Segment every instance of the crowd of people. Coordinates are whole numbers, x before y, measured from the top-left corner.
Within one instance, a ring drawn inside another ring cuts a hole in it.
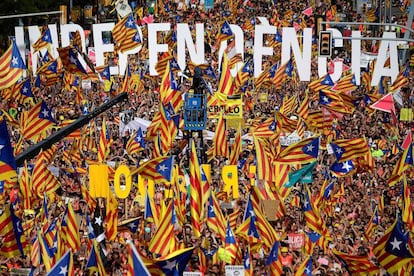
[[[403,152],[400,146],[413,129],[411,121],[398,120],[402,108],[413,108],[413,76],[410,69],[407,84],[400,89],[403,106],[395,104],[397,122],[393,124],[389,113],[371,110],[363,97],[373,94],[382,97],[377,88],[363,82],[350,93],[355,103],[353,112],[345,112],[322,127],[306,125],[306,130],[320,136],[326,147],[327,141],[365,137],[373,157],[373,166],[359,166],[350,173],[335,178],[329,173],[335,157],[323,148],[317,159],[310,188],[311,197],[315,200],[322,196],[328,180],[336,182],[331,197],[320,210],[328,243],[315,245],[310,253],[313,260],[312,275],[351,275],[348,269],[333,252],[337,251],[354,256],[366,256],[375,264],[379,264],[372,250],[378,240],[393,223],[397,213],[402,212],[401,199],[402,181],[392,186],[388,184],[394,167],[400,159]],[[85,168],[97,160],[101,127],[104,119],[109,136],[112,140],[106,162],[112,166],[126,165],[132,168],[145,161],[154,158],[154,141],[147,141],[145,150],[129,155],[125,147],[135,131],[120,132],[120,113],[127,111],[134,117],[152,121],[160,108],[160,76],[156,77],[145,75],[141,81],[139,90],[129,91],[128,100],[117,104],[84,127],[81,135],[93,138],[92,148],[83,142],[83,138],[64,139],[55,144],[54,156],[49,165],[54,168],[61,187],[48,197],[48,222],[62,217],[69,201],[79,218],[81,247],[74,255],[75,275],[88,275],[86,265],[90,250],[87,225],[84,214],[88,213],[92,222],[106,206],[105,200],[99,199],[95,210],[89,209],[78,184],[79,180],[88,187],[88,174],[75,175],[71,173],[72,165],[63,155],[76,144],[80,145],[81,167]],[[223,20],[242,26],[245,33],[245,58],[252,54],[254,33],[248,27],[259,15],[268,18],[270,23],[280,27],[297,25],[316,28],[310,16],[301,13],[313,4],[298,0],[287,3],[280,1],[247,1],[216,1],[212,9],[205,11],[199,1],[169,2],[155,11],[154,22],[203,22],[209,31],[207,58],[218,75],[218,49],[215,38]],[[203,222],[201,238],[194,236],[188,204],[185,220],[174,227],[176,242],[182,248],[194,246],[194,251],[184,271],[201,271],[206,275],[225,275],[225,264],[244,265],[244,255],[250,246],[249,241],[237,235],[236,228],[242,224],[248,198],[256,185],[260,190],[267,185],[274,189],[275,184],[266,184],[263,180],[251,181],[256,177],[244,166],[238,166],[239,199],[223,192],[222,167],[228,164],[228,156],[208,156],[208,162],[211,166],[211,191],[218,195],[223,215],[235,218],[234,230],[240,252],[230,263],[215,256],[205,255],[205,261],[198,253],[198,248],[211,249],[225,248],[225,242]],[[242,135],[244,139],[238,160],[257,166],[256,151],[252,136],[254,130],[278,111],[286,99],[296,97],[296,108],[288,116],[295,121],[299,118],[295,112],[309,92],[310,98],[309,111],[322,110],[317,93],[308,89],[309,82],[299,82],[293,75],[278,85],[255,87],[255,79],[250,76],[243,96],[244,102]],[[128,254],[126,240],[132,240],[143,257],[150,259],[157,258],[147,247],[157,229],[153,221],[144,219],[145,195],[139,195],[135,177],[132,189],[127,199],[118,199],[118,222],[140,217],[140,226],[135,233],[119,229],[116,239],[105,242],[104,266],[108,275],[126,275],[128,267]],[[303,212],[304,184],[297,183],[282,201],[285,211],[269,222],[279,237],[282,275],[294,275],[308,256],[305,252],[305,232],[310,232]],[[90,111],[114,96],[114,91],[123,86],[123,77],[112,79],[114,89],[107,92],[98,78],[90,87],[82,89],[83,102],[77,100],[77,87],[64,88],[63,80],[40,89],[34,93],[37,101],[42,99],[52,110],[57,125],[46,132],[45,138],[58,129],[64,121],[80,118],[87,104]],[[351,1],[339,0],[335,2],[314,4],[312,12],[336,21],[336,13],[346,14],[352,22],[364,21],[365,15],[354,11]],[[23,223],[34,222],[25,231],[26,240],[33,241],[46,222],[40,214],[44,212],[43,198],[33,199],[31,210],[20,211]],[[250,271],[256,275],[273,275],[267,262],[271,249],[263,244],[251,252]],[[32,268],[34,254],[29,250],[25,257],[0,256],[0,275],[10,275],[13,268]],[[176,139],[170,150],[181,170],[189,172],[188,141]],[[21,206],[17,199],[22,195],[18,182],[0,192],[2,210],[10,203]],[[0,110],[18,110],[14,120],[19,121],[21,112],[29,108],[3,93],[1,95]],[[159,210],[169,199],[164,192],[172,187],[162,181],[155,184],[154,203]],[[133,74],[145,70],[144,50],[129,58]],[[380,205],[378,229],[367,239],[364,233],[376,209]],[[12,145],[17,148],[22,135],[18,125],[8,124]],[[331,58],[341,57],[350,66],[350,52],[346,46],[336,50]],[[183,79],[178,89],[185,94],[192,90],[192,80]],[[279,50],[275,48],[275,56],[266,56],[263,65],[272,65],[280,59]],[[215,132],[218,119],[207,119],[207,130]],[[22,140],[20,153],[39,142]],[[227,129],[229,147],[234,140],[236,129]],[[378,45],[363,42],[364,50],[374,52]],[[217,90],[218,80],[207,80],[213,91]],[[208,151],[213,145],[211,140],[204,139],[204,149]],[[319,79],[317,68],[312,68],[312,81]],[[396,22],[405,23],[405,14],[396,16]],[[40,265],[35,272],[42,276],[46,270]],[[299,244],[293,243],[291,237],[300,236]],[[386,275],[386,270],[380,269],[376,275]],[[317,61],[317,52],[313,52],[312,62]],[[137,23],[141,25],[141,18],[135,13]],[[26,162],[33,166],[36,158]],[[144,37],[144,48],[150,48]],[[6,237],[0,236],[0,247]],[[412,187],[412,180],[408,177],[408,186]],[[411,177],[411,167],[406,174]],[[281,131],[280,136],[289,135]]]

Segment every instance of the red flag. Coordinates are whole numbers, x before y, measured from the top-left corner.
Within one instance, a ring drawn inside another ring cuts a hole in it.
[[[313,11],[312,7],[309,7],[302,11],[303,14],[307,16],[311,16],[313,12]]]
[[[412,136],[411,131],[409,131],[401,146],[401,148],[405,150],[411,143],[412,141]]]
[[[383,97],[370,106],[371,108],[379,110],[390,113],[394,113],[395,115],[395,108],[392,94],[390,93],[389,93]]]

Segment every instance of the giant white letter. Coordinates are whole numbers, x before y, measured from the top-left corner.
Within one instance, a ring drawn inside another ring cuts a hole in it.
[[[188,50],[190,59],[194,64],[205,64],[204,47],[204,26],[201,22],[195,25],[196,31],[196,43],[194,43],[191,34],[189,27],[187,23],[178,23],[177,26],[177,61],[181,69],[184,70],[186,67],[186,45]]]
[[[113,52],[114,50],[114,44],[112,43],[108,44],[104,44],[103,42],[102,35],[103,32],[111,32],[115,24],[113,22],[111,23],[110,23],[93,24],[93,36],[95,48],[96,58],[96,66],[101,66],[105,65],[104,53],[109,52]],[[118,74],[118,68],[116,67],[110,67],[111,75],[114,74]]]
[[[157,32],[161,31],[165,31],[166,32],[170,30],[170,24],[168,23],[151,23],[147,25],[148,27],[148,39],[149,59],[149,63],[150,75],[156,76],[158,73],[155,68],[156,64],[158,60],[158,53],[164,52],[168,52],[168,44],[158,44],[157,41]]]
[[[85,34],[83,29],[80,25],[76,24],[63,24],[65,25],[61,25],[61,39],[62,47],[65,47],[70,45],[70,33],[74,33],[77,31],[79,31],[81,39],[82,48],[84,53],[86,53],[85,38]]]
[[[394,82],[399,72],[398,59],[398,55],[396,39],[396,32],[384,32],[382,37],[389,40],[382,40],[378,51],[377,62],[376,62],[371,83],[372,86],[377,86],[382,76],[389,76],[392,84]],[[390,63],[390,67],[384,67],[387,60],[387,53],[389,53]]]
[[[354,74],[357,86],[358,85],[360,85],[361,71],[360,67],[361,67],[361,39],[357,39],[361,37],[361,32],[359,31],[352,31],[352,35],[351,46],[352,51],[351,55],[351,59],[352,65],[351,63],[352,73]]]
[[[258,25],[256,24],[255,28],[254,47],[253,45],[254,55],[254,73],[255,77],[259,76],[262,72],[263,70],[262,66],[263,58],[264,55],[268,55],[272,56],[273,54],[273,48],[271,47],[263,46],[263,35],[266,34],[271,34],[275,35],[278,29],[274,26],[272,26],[267,23],[268,24],[262,24]]]
[[[291,48],[293,53],[293,57],[295,58],[296,66],[298,72],[298,76],[300,81],[310,81],[311,69],[311,58],[312,36],[312,28],[305,28],[303,32],[302,42],[303,40],[302,46],[303,52],[301,53],[297,36],[296,32],[294,27],[284,27],[282,30],[282,49],[281,64],[287,63],[291,58]]]

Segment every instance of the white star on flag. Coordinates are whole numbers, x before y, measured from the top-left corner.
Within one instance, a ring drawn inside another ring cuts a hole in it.
[[[392,250],[396,249],[400,250],[400,245],[402,242],[403,241],[398,241],[396,237],[394,237],[394,240],[390,243],[392,246]]]
[[[100,217],[96,217],[95,220],[95,224],[100,225],[98,226],[102,225],[102,218],[99,216]]]
[[[176,267],[176,261],[167,261],[165,265],[164,264],[163,269],[172,270]]]
[[[62,266],[61,265],[59,274],[66,275],[67,275],[68,271],[67,266]]]
[[[76,63],[76,59],[72,56],[70,58],[70,62],[74,64]]]
[[[127,25],[130,27],[133,26],[134,21],[130,19],[127,21]]]
[[[352,168],[352,166],[347,162],[349,161],[346,161],[342,163],[342,169],[345,169],[348,173]]]
[[[45,108],[42,112],[42,113],[44,117],[48,117],[49,115],[49,113]]]
[[[18,58],[14,56],[12,58],[12,63],[14,66],[18,65]]]
[[[163,172],[164,171],[168,168],[163,164],[159,166],[159,171]]]
[[[312,152],[314,147],[312,144],[311,144],[307,146],[306,151],[308,152]]]

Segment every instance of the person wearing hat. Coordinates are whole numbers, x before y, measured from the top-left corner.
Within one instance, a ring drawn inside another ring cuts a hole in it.
[[[293,271],[293,257],[290,253],[289,255],[289,251],[288,247],[282,247],[281,250],[282,255],[281,260],[283,267],[287,267],[288,268],[292,271]]]

